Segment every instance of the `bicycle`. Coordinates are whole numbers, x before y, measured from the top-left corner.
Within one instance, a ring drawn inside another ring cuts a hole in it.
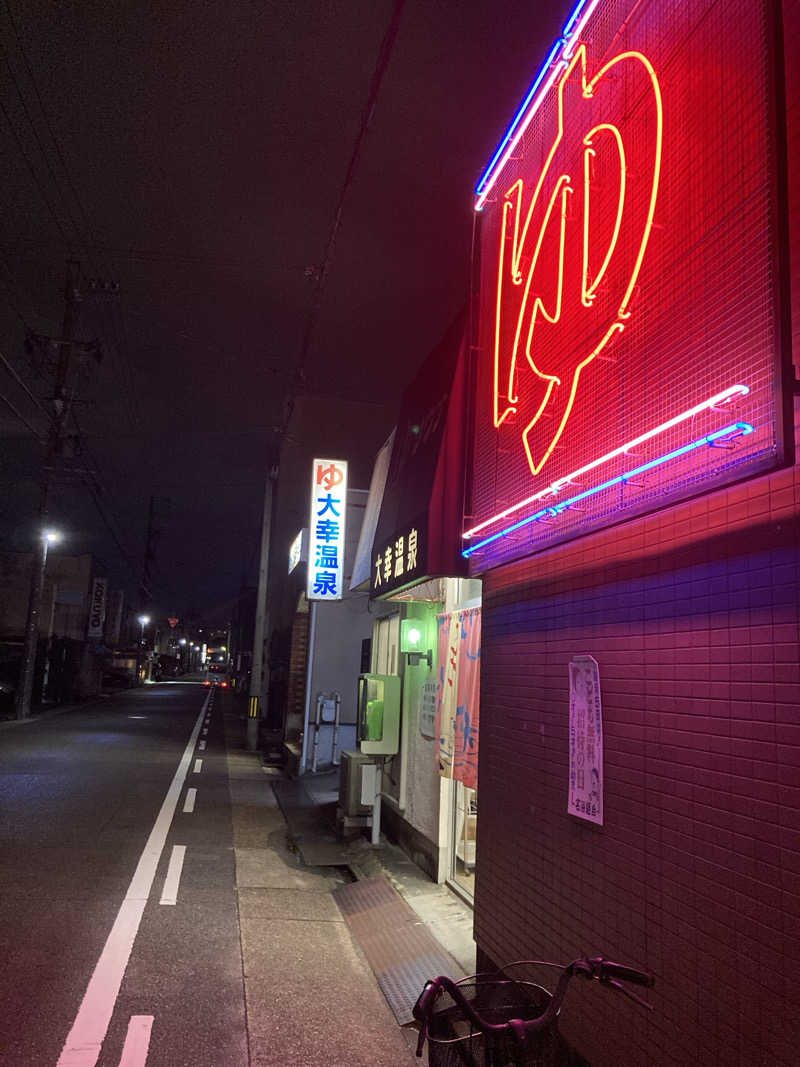
[[[456,981],[444,976],[428,981],[414,1006],[413,1014],[420,1026],[416,1055],[421,1057],[427,1039],[429,1067],[559,1067],[564,1047],[558,1031],[558,1019],[569,982],[576,976],[613,988],[651,1011],[652,1006],[625,987],[623,981],[650,988],[655,984],[653,975],[598,957],[582,957],[565,966],[541,960],[517,961],[492,974],[478,974]],[[535,966],[555,967],[561,971],[554,994],[532,981],[507,977],[506,972],[510,967]]]

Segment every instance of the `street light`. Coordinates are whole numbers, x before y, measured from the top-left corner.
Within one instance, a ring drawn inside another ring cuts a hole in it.
[[[35,660],[38,641],[38,625],[47,559],[48,547],[61,539],[61,533],[52,529],[45,529],[40,532],[37,557],[34,559],[20,673],[17,689],[15,695],[15,709],[17,720],[29,717]]]
[[[144,634],[145,626],[149,624],[151,620],[148,615],[140,615],[137,620],[141,626],[140,641],[140,648],[137,654],[137,673],[140,678],[141,670],[141,654],[145,644],[144,639]],[[147,668],[145,681],[148,682],[151,680],[150,673],[152,664],[149,654],[147,656]]]

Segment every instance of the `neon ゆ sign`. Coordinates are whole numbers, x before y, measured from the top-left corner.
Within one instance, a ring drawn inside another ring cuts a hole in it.
[[[774,182],[769,57],[752,46],[766,37],[767,4],[723,12],[710,0],[694,5],[665,5],[657,0],[591,0],[577,5],[477,187],[480,261],[473,469],[463,537],[473,572],[784,462],[788,432],[779,400],[784,377],[774,290],[779,235],[770,199]],[[712,55],[716,70],[737,71],[737,94],[708,93],[698,107],[697,87]],[[727,167],[732,129],[738,130],[736,169]]]
[[[519,177],[505,194],[502,205],[495,318],[494,371],[494,424],[498,428],[512,412],[523,415],[521,437],[532,474],[537,474],[546,463],[564,431],[576,400],[581,374],[624,328],[652,227],[660,172],[663,119],[659,84],[651,63],[639,52],[623,52],[606,63],[589,79],[586,48],[580,45],[557,86],[557,126],[555,138],[527,202],[525,182]],[[636,138],[619,123],[592,120],[604,111],[610,79],[623,73],[631,83],[642,82],[643,108],[651,111],[649,136]],[[614,173],[606,188],[598,190],[592,178],[600,156]],[[592,201],[605,195],[613,200],[611,212],[592,211]],[[523,394],[517,380],[524,372],[523,355],[534,380]],[[572,96],[573,120],[565,130],[565,105]],[[582,226],[566,225],[570,208],[582,218]],[[613,217],[610,234],[604,231],[603,220]],[[576,196],[582,199],[577,208],[571,202]]]

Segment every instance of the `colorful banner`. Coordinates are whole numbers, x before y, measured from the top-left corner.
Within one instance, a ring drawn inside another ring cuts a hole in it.
[[[440,775],[460,781],[468,788],[477,789],[478,748],[479,730],[481,608],[474,608],[437,616],[438,632],[438,680],[435,752],[437,765]]]

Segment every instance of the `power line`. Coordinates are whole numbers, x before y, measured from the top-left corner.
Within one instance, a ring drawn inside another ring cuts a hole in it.
[[[46,443],[45,439],[39,433],[9,399],[0,393],[0,399],[12,412],[28,429],[35,438],[42,444]]]
[[[9,305],[26,330],[31,330],[30,324],[28,323],[17,302],[14,294],[18,287],[13,272],[10,267],[5,253],[0,248],[0,260],[8,277],[8,281],[3,283],[3,288],[5,292],[7,301]]]
[[[129,407],[129,413],[132,427],[137,431],[141,425],[141,418],[135,386],[135,379],[131,362],[127,331],[121,306],[119,302],[111,306],[111,317],[114,321],[114,312],[116,311],[116,322],[115,327],[121,340],[121,344],[116,350],[121,359],[121,378],[123,385],[123,391],[126,395]]]
[[[5,0],[5,7],[33,90],[58,160],[88,236],[88,241],[84,240],[81,227],[72,213],[70,205],[41,138],[19,83],[16,78],[7,53],[5,53],[8,69],[42,157],[58,192],[71,225],[77,236],[77,245],[86,251],[93,269],[98,274],[102,273],[93,254],[97,244],[91,221],[74,181],[59,139],[56,134],[46,109],[8,0]],[[121,356],[123,365],[122,390],[130,406],[132,423],[136,425],[138,418],[133,381],[124,329],[117,324],[112,309],[106,317],[104,306],[98,316],[103,332],[107,332]],[[13,126],[12,131],[44,198],[44,192]],[[73,248],[60,224],[49,201],[45,198],[52,215],[56,220],[69,249]],[[104,329],[102,324],[105,319],[108,325]],[[127,369],[128,381],[124,380]]]
[[[77,236],[78,244],[88,252],[93,269],[100,274],[92,251],[97,245],[91,222],[75,184],[58,138],[51,123],[18,30],[9,2],[5,0],[5,7],[42,116],[89,240],[86,241],[40,135],[7,53],[3,50],[7,66],[35,141],[71,226]],[[113,347],[122,359],[114,361],[121,364],[120,384],[129,404],[133,428],[138,428],[139,422],[124,323],[119,307],[117,317],[103,306],[97,317],[103,333],[108,332]],[[98,513],[133,578],[137,577],[133,558],[123,545],[103,498],[106,491],[99,481],[96,472],[79,472]],[[43,184],[9,113],[0,100],[0,105],[13,137],[37,188],[69,252],[74,246]],[[84,444],[72,403],[74,396],[67,403],[76,427],[80,444]],[[33,428],[6,398],[1,397],[34,434]],[[94,466],[98,469],[97,461],[87,449]],[[33,395],[14,374],[18,381],[34,400]],[[13,281],[13,274],[6,263],[8,275]],[[21,313],[16,309],[23,324],[27,326]]]
[[[89,256],[94,252],[115,260],[139,261],[173,266],[178,265],[206,266],[219,270],[227,270],[239,272],[250,272],[251,268],[241,260],[227,260],[206,254],[131,247],[120,247],[98,243],[91,244],[87,242],[80,245],[78,250]],[[306,270],[307,264],[296,263],[269,268],[283,274],[300,274]],[[22,242],[26,248],[45,247],[52,242],[45,239],[26,238]]]
[[[84,475],[82,480],[89,492],[98,513],[122,558],[127,565],[133,578],[138,580],[134,560],[124,547],[105,510],[104,505],[101,501],[100,490]]]
[[[13,366],[9,362],[1,351],[0,353],[0,360],[17,383],[29,397],[37,408],[49,418],[51,417],[39,400],[31,391],[25,382],[18,374]]]
[[[87,253],[92,261],[90,249],[96,242],[90,221],[72,178],[71,173],[43,102],[35,76],[29,62],[9,1],[5,0],[6,11],[11,25],[43,118],[65,176],[91,241],[91,246],[87,246]],[[16,81],[10,64],[7,60],[11,75],[21,99],[38,144],[57,187],[59,184],[29,112],[22,93]],[[59,189],[73,226],[80,239],[80,230],[70,212],[66,199]]]
[[[297,365],[295,389],[303,380],[313,334],[321,307],[327,276],[332,262],[335,245],[341,223],[345,200],[355,177],[356,170],[376,106],[381,85],[387,69],[398,32],[405,0],[395,0],[392,16],[380,47],[359,129],[340,192],[322,261],[316,273],[315,291],[308,317]],[[289,391],[284,419],[284,431],[288,425],[294,403],[293,389]]]
[[[81,480],[88,490],[97,512],[111,537],[121,557],[127,565],[132,578],[138,582],[139,578],[134,557],[124,546],[116,527],[117,516],[107,508],[106,501],[111,495],[98,477],[97,470],[81,473]],[[90,461],[95,468],[99,467],[96,457],[86,445],[76,416],[73,409],[72,415],[73,421],[78,432],[81,451],[85,451]]]
[[[36,78],[29,61],[9,0],[5,0],[5,7],[41,113],[73,197],[80,213],[89,241],[80,243],[94,269],[99,274],[93,252],[100,249],[90,219],[74,181],[59,139],[56,134],[43,101]],[[117,339],[130,380],[127,387],[134,421],[138,422],[138,413],[129,358],[129,352],[124,327],[124,320],[119,307],[119,325],[115,321],[112,307],[109,316],[112,333]],[[18,86],[17,88],[39,144],[49,166],[49,162]],[[70,215],[74,227],[80,238],[80,230]]]
[[[72,251],[72,243],[65,231],[61,221],[48,197],[15,127],[1,99],[0,100],[0,107],[14,139],[25,162],[48,210],[61,234],[68,250]]]
[[[113,499],[113,491],[110,491],[106,483],[109,478],[108,471],[104,473],[96,455],[89,446],[85,435],[78,421],[76,413],[73,408],[72,418],[78,437],[78,443],[81,454],[85,453],[93,467],[92,477],[97,488],[103,495],[105,500]],[[122,480],[115,471],[111,470],[111,484],[117,483]],[[101,482],[99,475],[104,474]],[[111,458],[106,455],[106,459]]]
[[[27,119],[37,146],[54,185],[58,191],[70,223],[80,242],[80,229],[61,190],[59,181],[33,119],[18,81],[12,67],[8,53],[3,49],[2,54],[5,59],[9,74],[16,90],[22,106],[24,114]]]

